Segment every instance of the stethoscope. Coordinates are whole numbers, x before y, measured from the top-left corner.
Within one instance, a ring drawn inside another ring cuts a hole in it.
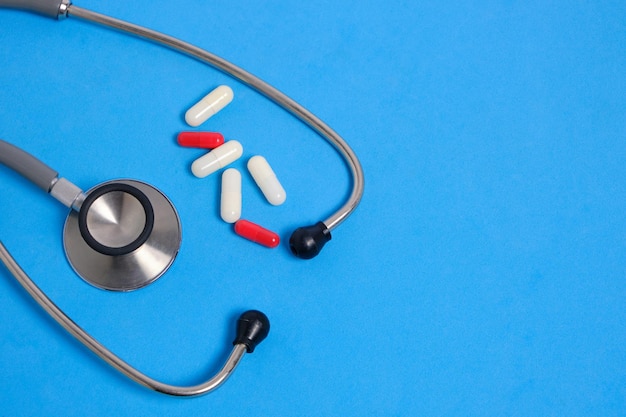
[[[129,179],[110,181],[96,186],[85,192],[32,155],[5,141],[0,140],[0,162],[18,172],[71,209],[64,226],[64,247],[68,261],[77,274],[94,286],[112,291],[128,291],[144,287],[159,278],[171,265],[178,253],[181,241],[181,227],[178,213],[169,199],[157,188],[143,182]],[[352,191],[343,205],[325,220],[295,230],[289,240],[290,249],[295,256],[304,259],[314,258],[331,238],[331,232],[353,212],[361,199],[364,184],[362,168],[356,155],[344,140],[320,119],[278,90],[233,64],[208,52],[170,36],[74,6],[67,0],[0,0],[0,6],[29,10],[58,19],[74,16],[120,30],[158,43],[193,57],[228,74],[259,92],[298,118],[334,146],[349,166],[352,177]],[[238,320],[233,350],[221,370],[206,382],[191,387],[179,387],[157,381],[140,372],[119,358],[77,325],[43,293],[23,270],[0,241],[0,259],[15,278],[38,303],[62,326],[86,346],[108,363],[130,378],[151,389],[171,395],[184,396],[200,395],[212,391],[227,379],[245,354],[253,352],[256,346],[267,336],[270,326],[268,318],[261,311],[251,310],[243,313]]]

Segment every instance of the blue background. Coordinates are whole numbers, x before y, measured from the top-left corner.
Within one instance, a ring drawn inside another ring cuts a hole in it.
[[[323,219],[337,209],[351,188],[347,169],[335,151],[287,113],[229,77],[172,51],[72,18],[62,22],[12,10],[0,10],[0,137],[28,150],[84,189],[113,178],[136,178],[156,185],[173,200],[181,216],[184,243],[173,267],[157,283],[130,294],[111,293],[90,287],[74,274],[63,255],[61,233],[67,209],[7,169],[0,168],[0,238],[34,280],[75,321],[126,360],[153,377],[177,384],[196,384],[217,370],[229,351],[235,318],[249,307],[265,311],[273,325],[268,339],[246,358],[226,385],[205,397],[184,400],[156,394],[127,380],[91,354],[44,314],[3,268],[0,272],[0,415],[76,416],[243,416],[410,416],[425,415],[614,416],[626,414],[626,7],[624,1],[491,1],[473,2],[359,1],[112,1],[81,0],[77,5],[166,32],[232,60],[305,105],[346,138],[363,162],[366,186],[361,206],[338,228],[320,256],[308,262],[292,258],[285,243],[272,251],[239,238],[218,215],[219,175],[196,180],[188,166],[204,152],[175,145],[185,110],[216,86],[228,83],[236,93],[232,104],[200,128],[219,131],[244,145],[244,158],[233,165],[243,171],[244,217],[277,231],[285,241],[293,228]],[[245,159],[259,153],[270,161],[288,193],[287,203],[277,208],[266,203],[245,171]]]

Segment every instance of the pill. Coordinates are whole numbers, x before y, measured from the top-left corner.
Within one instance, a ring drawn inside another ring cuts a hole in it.
[[[177,142],[180,146],[187,147],[192,147],[208,149],[213,149],[223,144],[225,139],[221,133],[213,132],[180,132],[177,137]]]
[[[230,140],[199,158],[194,161],[191,166],[191,170],[194,175],[199,178],[203,178],[237,160],[242,155],[243,151],[242,145],[237,140]]]
[[[281,205],[286,199],[286,192],[277,178],[274,172],[264,157],[258,155],[251,158],[248,162],[247,167],[257,185],[258,185],[268,202],[273,205]]]
[[[196,127],[203,123],[212,116],[221,110],[233,100],[234,94],[231,88],[225,85],[221,85],[208,94],[186,112],[185,117],[185,121],[191,126]]]
[[[279,236],[275,233],[247,220],[237,220],[234,227],[236,234],[254,242],[270,248],[276,247],[280,241]]]
[[[221,199],[220,206],[220,215],[223,220],[228,223],[233,223],[240,219],[242,204],[241,181],[241,174],[237,169],[229,168],[223,172],[222,177]]]

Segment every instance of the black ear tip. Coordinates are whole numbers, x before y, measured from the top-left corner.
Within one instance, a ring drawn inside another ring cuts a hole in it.
[[[263,341],[268,335],[270,328],[270,323],[268,317],[262,312],[255,310],[250,310],[243,313],[239,318],[237,324],[237,334],[233,344],[242,344],[246,345],[248,353],[252,353],[257,345]]]
[[[290,249],[295,256],[302,259],[310,259],[318,255],[323,247],[331,238],[330,231],[323,222],[319,222],[314,225],[305,227],[301,227],[295,230],[291,236],[289,241]]]

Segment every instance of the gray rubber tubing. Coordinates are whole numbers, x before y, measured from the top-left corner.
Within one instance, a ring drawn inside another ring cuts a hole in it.
[[[62,0],[0,0],[0,8],[13,8],[31,11],[51,17],[58,18],[61,6],[63,2]]]
[[[10,168],[22,175],[47,192],[49,192],[52,186],[56,181],[58,176],[57,172],[33,156],[17,147],[7,142],[0,139],[0,162]]]

